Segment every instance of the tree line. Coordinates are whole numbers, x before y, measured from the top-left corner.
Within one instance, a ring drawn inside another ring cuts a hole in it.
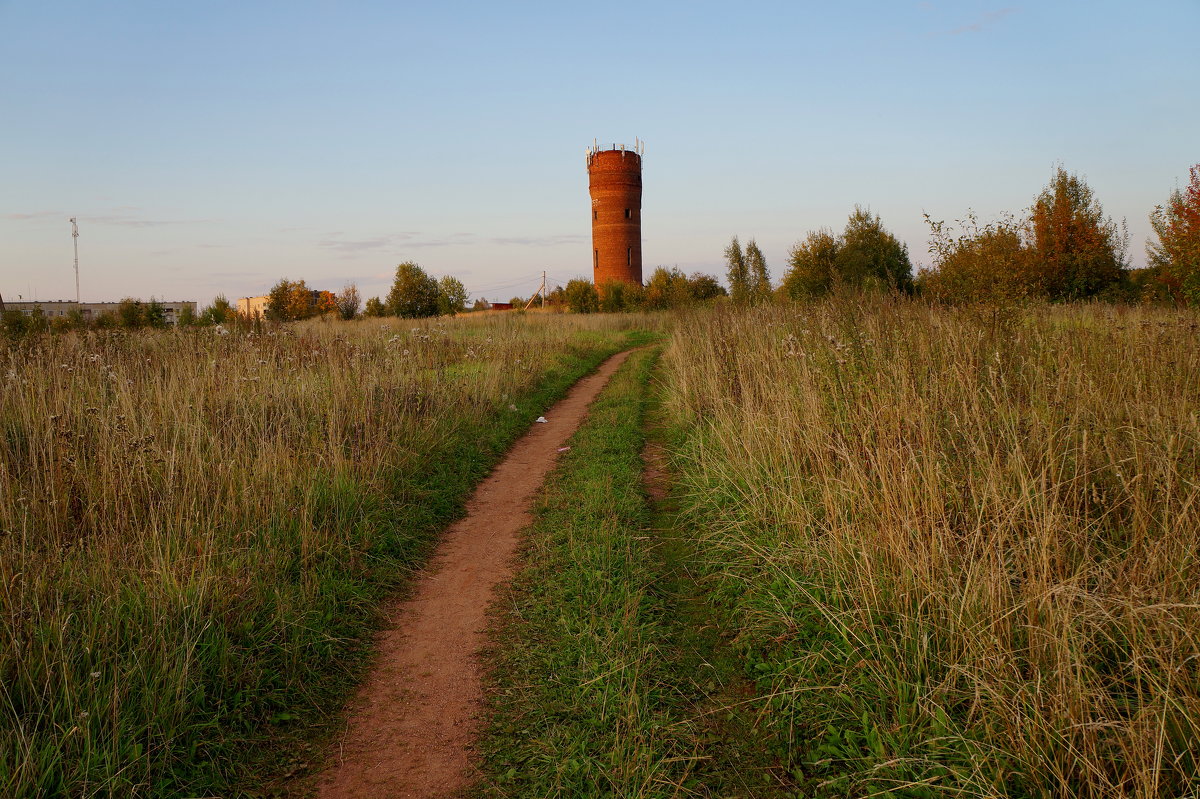
[[[304,280],[294,281],[283,278],[269,292],[265,313],[266,320],[277,322],[295,321],[332,314],[344,320],[352,320],[360,316],[371,317],[394,316],[408,318],[420,318],[461,313],[466,307],[468,292],[460,280],[452,276],[435,279],[414,262],[408,261],[397,266],[391,289],[385,298],[371,297],[363,303],[356,284],[349,283],[338,293],[310,289]]]
[[[581,277],[547,291],[543,304],[552,310],[581,313],[668,309],[706,301],[726,295],[726,290],[715,277],[697,272],[689,276],[677,268],[658,267],[645,284],[632,284],[616,281],[598,286]],[[399,265],[391,291],[385,299],[375,298],[367,300],[364,316],[396,316],[414,318],[462,313],[467,309],[468,292],[459,280],[449,276],[435,280],[413,262]],[[523,308],[531,298],[514,297],[508,302],[516,309]],[[481,298],[473,305],[472,310],[485,310],[491,306]]]
[[[1079,176],[1059,167],[1025,213],[982,224],[970,211],[953,225],[924,216],[931,232],[932,267],[914,278],[906,247],[884,228],[878,216],[857,206],[840,235],[826,229],[812,231],[789,251],[788,270],[776,293],[793,300],[817,296],[838,288],[878,288],[919,293],[943,301],[973,301],[1034,298],[1056,301],[1096,299],[1129,301],[1164,300],[1200,305],[1200,167],[1191,167],[1188,187],[1171,193],[1166,204],[1156,207],[1149,217],[1157,240],[1147,244],[1148,268],[1131,270],[1128,260],[1128,235],[1124,225],[1107,216],[1091,188]],[[731,284],[745,272],[737,262],[736,238],[727,253]],[[751,280],[741,293],[750,303],[763,297]]]
[[[572,279],[565,288],[559,287],[547,295],[547,306],[576,313],[650,311],[672,309],[707,302],[727,295],[727,290],[713,276],[697,272],[689,276],[676,267],[656,267],[647,282],[642,284],[613,281],[598,286],[583,278]]]

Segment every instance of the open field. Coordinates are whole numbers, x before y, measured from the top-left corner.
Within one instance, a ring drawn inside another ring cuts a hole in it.
[[[635,353],[594,406],[547,485],[493,639],[490,725],[476,792],[488,796],[1198,797],[1200,789],[1200,314],[1161,308],[1090,305],[940,306],[902,299],[846,296],[815,303],[693,309],[677,314],[660,348]],[[549,402],[609,353],[642,340],[661,317],[509,314],[426,322],[305,323],[252,335],[197,330],[34,337],[0,352],[0,625],[0,796],[262,795],[303,782],[273,779],[320,763],[319,744],[365,667],[382,600],[402,586],[475,483]],[[653,497],[642,482],[646,440],[661,452]]]
[[[256,334],[220,335],[204,330],[46,336],[0,350],[0,731],[0,796],[166,796],[232,793],[250,766],[266,773],[281,768],[248,746],[314,724],[337,706],[361,665],[361,640],[376,621],[377,604],[425,555],[434,532],[455,514],[466,491],[549,401],[626,340],[624,331],[645,321],[627,317],[548,317],[511,315],[421,323],[398,320],[299,325]]]
[[[1091,306],[956,309],[867,298],[735,313],[696,314],[682,319],[662,360],[665,401],[674,426],[673,468],[713,589],[764,696],[763,721],[790,744],[789,757],[806,792],[832,796],[1193,796],[1200,792],[1200,351],[1200,319],[1195,312]]]

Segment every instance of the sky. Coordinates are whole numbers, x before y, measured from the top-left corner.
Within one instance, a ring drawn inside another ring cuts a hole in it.
[[[1200,161],[1200,0],[1080,0],[745,2],[382,2],[321,0],[172,2],[0,0],[0,293],[6,300],[75,298],[70,216],[78,217],[80,278],[85,302],[131,297],[199,301],[264,294],[282,277],[335,291],[353,281],[364,297],[386,294],[397,263],[414,260],[433,276],[454,275],[478,298],[530,297],[546,270],[551,286],[590,273],[590,214],[585,157],[589,145],[644,141],[643,272],[660,265],[724,276],[723,250],[732,236],[757,239],[776,281],[785,274],[788,250],[812,229],[841,229],[856,204],[868,207],[908,246],[914,265],[929,264],[925,215],[951,221],[972,210],[983,221],[1026,210],[1060,165],[1084,178],[1109,216],[1128,222],[1131,263],[1144,266],[1149,215]]]

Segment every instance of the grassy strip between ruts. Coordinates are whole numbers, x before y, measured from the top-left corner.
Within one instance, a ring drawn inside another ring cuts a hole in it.
[[[730,695],[744,688],[732,659],[719,653],[720,646],[711,630],[712,612],[688,574],[689,551],[669,531],[674,515],[647,502],[642,477],[649,376],[658,351],[635,352],[594,404],[588,420],[571,441],[572,448],[546,485],[523,551],[524,564],[503,607],[492,650],[491,726],[482,744],[485,760],[477,795],[492,797],[599,796],[644,797],[711,796],[710,786],[720,784],[723,795],[780,796],[760,762],[771,755],[751,734]],[[747,770],[766,778],[756,784],[766,792],[748,793]]]

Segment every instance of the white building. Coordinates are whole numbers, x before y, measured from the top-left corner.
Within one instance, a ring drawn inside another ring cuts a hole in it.
[[[35,301],[4,302],[5,311],[18,310],[30,316],[38,308],[48,320],[65,317],[73,311],[79,311],[85,321],[91,321],[106,313],[115,313],[122,303],[116,302],[82,303],[67,300]],[[156,301],[163,307],[166,323],[176,324],[185,307],[190,308],[194,317],[198,304],[194,301]]]

